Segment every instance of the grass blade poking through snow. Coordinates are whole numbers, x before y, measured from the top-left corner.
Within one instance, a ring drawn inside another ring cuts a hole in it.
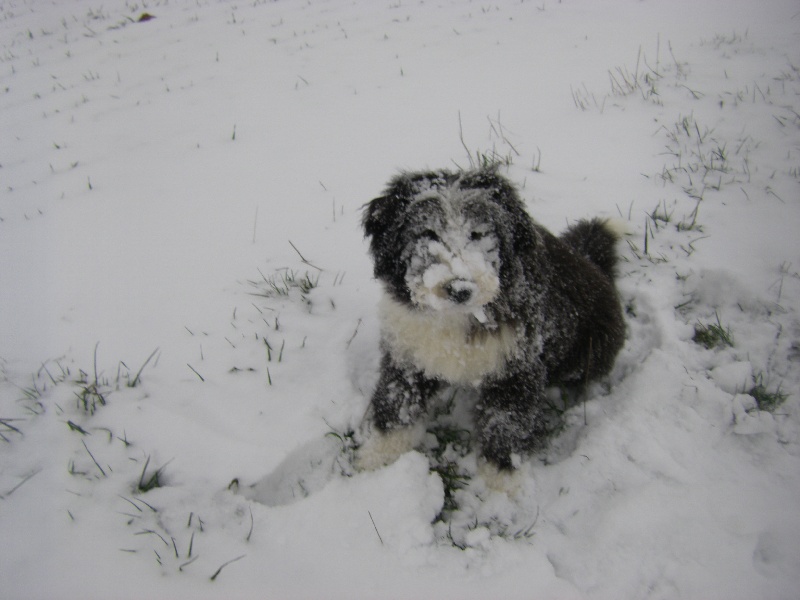
[[[20,419],[8,418],[0,418],[0,439],[6,442],[10,441],[8,437],[6,437],[5,433],[16,433],[22,436],[22,432],[15,426],[11,424],[14,421],[16,421]]]
[[[210,578],[211,581],[215,581],[223,569],[227,566],[244,558],[247,555],[241,555],[224,563],[219,568]]]
[[[159,351],[159,348],[156,348],[146,360],[136,374],[133,380],[128,382],[127,386],[133,388],[139,383],[141,375],[144,369],[147,365]]]
[[[108,476],[107,475],[105,471],[98,462],[94,456],[89,449],[85,442],[86,441],[81,440],[84,447],[92,460],[98,469],[100,471],[104,478]]]
[[[150,461],[150,457],[148,455],[137,486],[138,491],[145,492],[161,487],[163,483],[161,478],[164,470],[169,463],[168,462],[157,469],[148,476],[147,475],[147,471]]]

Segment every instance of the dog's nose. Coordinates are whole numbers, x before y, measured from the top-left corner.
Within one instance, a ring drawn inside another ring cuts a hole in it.
[[[452,301],[458,304],[463,304],[467,302],[472,298],[473,292],[472,286],[469,282],[458,280],[449,283],[446,287],[447,294]]]

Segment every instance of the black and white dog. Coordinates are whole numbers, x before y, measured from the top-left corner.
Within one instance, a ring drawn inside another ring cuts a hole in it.
[[[456,173],[445,171],[404,173],[392,179],[383,194],[366,205],[363,220],[377,277],[386,289],[380,305],[382,359],[380,377],[371,402],[373,431],[360,450],[358,464],[368,470],[391,462],[419,442],[418,420],[426,414],[426,402],[444,385],[471,386],[480,393],[474,420],[482,457],[499,470],[513,469],[517,456],[542,448],[548,433],[543,413],[546,385],[580,383],[608,374],[624,339],[625,329],[620,302],[613,280],[618,234],[603,220],[579,221],[558,238],[531,219],[512,184],[492,169]]]

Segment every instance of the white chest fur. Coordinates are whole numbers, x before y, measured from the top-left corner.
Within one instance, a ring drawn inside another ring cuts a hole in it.
[[[495,330],[477,329],[473,326],[476,318],[469,312],[426,310],[415,310],[385,295],[379,305],[383,338],[393,356],[412,363],[430,377],[440,378],[454,384],[477,385],[485,375],[500,371],[506,361],[517,349],[516,336],[513,328],[507,325],[500,325]]]

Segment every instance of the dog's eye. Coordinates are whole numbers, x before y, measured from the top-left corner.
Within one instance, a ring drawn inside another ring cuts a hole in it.
[[[470,233],[470,240],[475,242],[478,241],[482,240],[487,234],[487,233],[479,231],[474,231]]]
[[[420,238],[435,242],[440,240],[439,236],[437,235],[435,231],[429,229],[424,231],[420,234]]]

